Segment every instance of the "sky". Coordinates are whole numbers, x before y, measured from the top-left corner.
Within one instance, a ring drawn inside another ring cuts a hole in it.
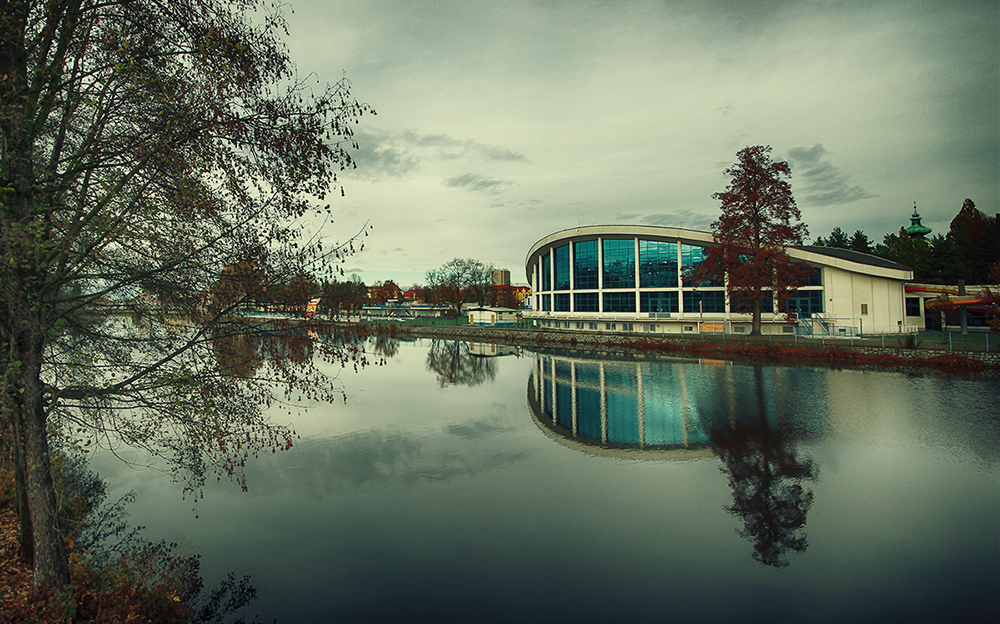
[[[325,226],[324,236],[342,242],[370,222],[364,248],[343,267],[369,283],[391,279],[406,289],[452,258],[473,258],[510,270],[513,283],[526,283],[523,261],[532,244],[553,232],[582,225],[635,224],[709,230],[720,209],[712,194],[725,190],[730,179],[722,173],[745,145],[772,145],[772,157],[791,164],[793,192],[812,239],[838,228],[863,231],[876,241],[908,224],[914,205],[933,233],[944,233],[967,197],[988,215],[1000,212],[1000,8],[997,0],[702,0],[530,1],[426,0],[388,1],[290,0],[288,47],[301,75],[314,74],[323,83],[349,78],[355,96],[378,111],[357,125],[357,169],[339,175],[347,195],[333,197],[334,222]]]

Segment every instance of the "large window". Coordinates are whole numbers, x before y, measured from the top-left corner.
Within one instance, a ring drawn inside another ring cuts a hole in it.
[[[823,313],[823,291],[819,290],[799,290],[796,294],[788,299],[784,307],[787,310],[794,310],[801,316],[808,316],[814,313]]]
[[[579,312],[599,312],[599,304],[598,293],[594,292],[592,293],[574,293],[574,311]]]
[[[554,273],[554,285],[553,290],[570,290],[570,273],[569,250],[569,244],[558,247],[554,251],[554,258],[555,262]]]
[[[541,291],[548,291],[552,290],[551,285],[551,269],[550,254],[546,253],[541,258]]]
[[[681,257],[682,273],[686,273],[695,268],[702,263],[705,257],[705,248],[700,246],[696,246],[684,244],[681,247]],[[689,279],[685,278],[683,282],[687,285],[700,286],[724,286],[723,281],[719,279],[704,280],[698,283],[694,283]]]
[[[551,311],[551,295],[546,294],[542,296],[542,311]]]
[[[905,297],[905,314],[909,317],[920,317],[920,301],[918,297]]]
[[[634,288],[635,284],[635,252],[633,239],[604,239],[603,244],[603,288]]]
[[[725,302],[726,296],[724,291],[685,291],[683,299],[684,309],[684,313],[720,313],[725,312]]]
[[[561,312],[570,312],[570,293],[558,293],[554,295],[554,311]]]
[[[630,292],[606,292],[603,294],[604,312],[635,312],[635,294],[633,290]]]
[[[640,312],[649,313],[679,312],[679,301],[678,292],[640,292],[639,296],[640,300]]]
[[[813,267],[804,285],[809,286],[822,286],[822,269],[818,267]]]
[[[640,287],[647,288],[678,287],[677,243],[655,241],[639,240],[639,265]]]
[[[574,243],[574,289],[598,289],[598,243],[596,239]]]

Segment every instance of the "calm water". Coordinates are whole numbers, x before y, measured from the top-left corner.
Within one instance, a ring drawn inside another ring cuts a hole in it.
[[[174,539],[201,555],[209,585],[229,572],[251,575],[260,597],[247,614],[281,622],[520,621],[720,621],[724,622],[997,621],[1000,611],[1000,384],[990,381],[802,367],[754,367],[715,361],[633,360],[566,352],[518,352],[487,358],[470,356],[468,343],[403,342],[385,364],[342,375],[349,403],[312,406],[292,423],[302,438],[291,451],[262,458],[248,468],[249,493],[227,483],[207,488],[196,518],[176,485],[159,472],[133,470],[104,454],[93,462],[114,493],[137,490],[131,520],[147,527],[146,537]]]

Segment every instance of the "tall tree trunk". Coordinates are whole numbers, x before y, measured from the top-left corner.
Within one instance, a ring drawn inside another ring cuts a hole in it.
[[[61,589],[70,584],[68,560],[64,542],[58,524],[56,495],[51,470],[46,412],[42,394],[41,367],[44,342],[35,326],[27,331],[27,339],[21,343],[24,347],[22,372],[23,402],[24,445],[25,471],[27,479],[27,500],[31,526],[34,560],[33,571],[35,588],[48,588]]]
[[[15,509],[19,522],[19,553],[23,561],[30,566],[34,564],[33,535],[27,493],[27,476],[26,471],[24,425],[23,418],[24,414],[23,403],[20,395],[13,391],[12,387],[4,398],[3,415],[10,427],[11,433],[11,447],[15,480]]]
[[[761,335],[761,326],[762,306],[759,291],[753,299],[752,316],[752,322],[750,335]]]

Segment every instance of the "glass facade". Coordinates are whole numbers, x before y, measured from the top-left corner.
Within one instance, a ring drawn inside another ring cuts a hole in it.
[[[598,289],[598,241],[594,239],[574,243],[574,289]]]
[[[603,288],[635,288],[635,244],[634,239],[603,239]]]
[[[640,288],[655,288],[678,287],[678,268],[677,243],[657,241],[639,240],[639,264]]]
[[[822,269],[814,266],[804,286],[822,286]]]
[[[681,246],[681,264],[682,274],[694,269],[703,262],[705,255],[705,247],[683,244]],[[689,286],[724,286],[723,282],[719,279],[705,280],[698,283],[694,283],[690,280],[685,278],[684,283]]]
[[[569,244],[555,248],[554,253],[554,281],[553,290],[570,290],[570,269]]]
[[[574,311],[581,312],[599,312],[599,296],[597,292],[591,293],[574,293]]]
[[[542,256],[540,261],[541,267],[541,290],[546,291],[550,291],[552,290],[550,254],[547,253]]]
[[[679,306],[679,296],[677,291],[671,292],[640,292],[639,296],[640,300],[640,312],[647,313],[675,313],[680,311]]]
[[[823,291],[819,290],[799,290],[796,294],[788,299],[784,308],[787,310],[794,310],[801,316],[808,316],[814,313],[823,313]]]
[[[561,312],[570,312],[570,293],[558,293],[554,295],[554,311]]]
[[[635,312],[635,295],[634,291],[629,291],[625,292],[604,292],[603,297],[603,312]]]
[[[683,299],[684,313],[718,313],[725,312],[725,304],[726,294],[722,291],[685,291]]]

